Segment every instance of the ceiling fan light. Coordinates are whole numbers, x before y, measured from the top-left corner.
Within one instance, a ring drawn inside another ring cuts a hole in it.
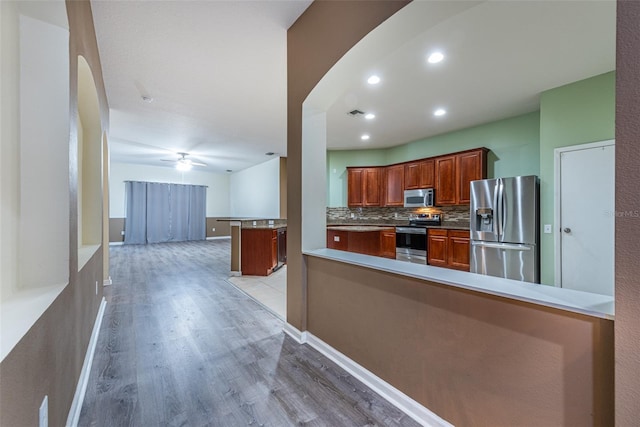
[[[180,171],[188,171],[192,169],[192,165],[190,161],[181,159],[181,160],[178,161],[176,165],[176,169]]]

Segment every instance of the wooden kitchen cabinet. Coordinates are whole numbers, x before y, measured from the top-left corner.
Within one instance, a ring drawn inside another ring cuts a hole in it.
[[[485,179],[487,167],[486,148],[480,148],[445,156],[437,157],[435,161],[435,205],[439,206],[452,205],[462,205],[470,203],[470,182],[474,180]]]
[[[486,178],[486,173],[487,163],[486,159],[487,149],[479,149],[472,151],[461,153],[456,156],[457,166],[456,164],[458,182],[457,183],[457,204],[470,204],[470,182],[472,181]]]
[[[348,249],[348,231],[331,230],[327,230],[327,248],[332,249],[347,251]]]
[[[428,229],[427,256],[427,262],[429,265],[455,269],[465,271],[469,271],[470,267],[469,261],[470,253],[470,238],[469,231],[462,230],[440,229]]]
[[[426,159],[417,161],[404,164],[404,189],[413,189],[434,188],[435,164],[434,159]]]
[[[243,275],[251,275],[266,276],[272,273],[278,262],[278,229],[266,228],[258,228],[254,229],[241,229],[241,271]]]
[[[385,258],[396,259],[396,235],[395,230],[391,230],[387,231],[380,231],[380,256]]]
[[[456,230],[448,230],[447,265],[451,268],[466,271],[470,271],[470,234],[468,231]]]
[[[385,173],[384,202],[384,206],[397,206],[401,207],[404,206],[404,190],[405,186],[404,183],[405,171],[404,173],[405,168],[403,164],[396,165],[385,167]]]
[[[379,167],[347,167],[347,201],[349,207],[361,207],[380,206],[382,201],[381,192],[381,177],[383,168]]]
[[[448,205],[453,205],[457,204],[457,199],[456,195],[457,183],[456,177],[457,173],[456,162],[456,155],[437,157],[435,160],[435,205],[439,206]]]
[[[443,229],[428,229],[427,252],[427,264],[440,267],[447,267],[447,256],[448,252],[447,249],[448,241],[447,230]]]
[[[342,230],[327,229],[327,248],[352,252],[394,259],[396,258],[395,250],[396,242],[395,229],[391,228],[381,230],[361,231],[355,231],[356,227],[354,227],[354,231]]]

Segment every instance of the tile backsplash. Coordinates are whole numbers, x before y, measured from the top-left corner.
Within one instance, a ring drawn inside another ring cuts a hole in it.
[[[365,207],[361,208],[331,207],[327,207],[327,224],[369,223],[378,224],[401,224],[405,223],[409,220],[409,216],[424,213],[437,213],[441,214],[443,225],[450,224],[461,224],[469,226],[469,206],[448,206],[446,207],[420,208],[384,207]]]

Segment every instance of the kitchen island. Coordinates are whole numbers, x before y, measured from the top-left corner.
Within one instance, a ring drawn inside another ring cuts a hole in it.
[[[260,242],[252,242],[245,247],[245,256],[244,266],[248,268],[245,274],[260,275],[267,275],[277,269],[279,261],[282,257],[280,249],[282,249],[282,243],[278,244],[279,239],[281,243],[282,237],[278,239],[278,230],[286,230],[287,223],[286,219],[273,219],[242,217],[231,217],[227,218],[219,218],[218,221],[229,222],[231,233],[231,264],[230,268],[232,276],[239,276],[243,274],[243,248],[242,242],[244,233],[247,242],[254,237],[260,237]],[[250,236],[243,230],[266,230],[266,232],[256,231],[256,236]],[[286,242],[284,248],[284,256],[286,259]],[[274,247],[273,234],[275,234],[276,241]],[[263,264],[268,266],[262,269]],[[264,271],[264,273],[257,274],[255,273]],[[275,264],[271,265],[275,258]],[[265,237],[268,233],[268,239]]]

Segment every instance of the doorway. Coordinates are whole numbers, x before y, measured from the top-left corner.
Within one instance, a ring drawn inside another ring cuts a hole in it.
[[[614,288],[615,192],[615,140],[610,140],[555,149],[555,195],[555,225],[556,261],[555,278],[556,286],[588,292],[613,296]]]

